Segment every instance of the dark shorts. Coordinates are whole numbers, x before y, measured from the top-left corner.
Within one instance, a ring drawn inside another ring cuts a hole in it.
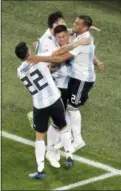
[[[62,100],[60,99],[58,100],[52,105],[46,108],[40,109],[33,108],[34,126],[35,131],[45,133],[48,129],[49,118],[51,117],[54,123],[60,130],[68,124],[66,124],[65,115],[65,111]]]
[[[59,88],[61,92],[61,98],[63,102],[65,109],[65,111],[67,107],[68,93],[68,89],[65,89]]]
[[[69,97],[68,95],[69,103],[69,104],[76,108],[77,108],[82,105],[84,105],[88,98],[88,94],[90,90],[93,86],[94,82],[86,82],[82,81],[72,78],[71,77],[69,83],[68,87]]]

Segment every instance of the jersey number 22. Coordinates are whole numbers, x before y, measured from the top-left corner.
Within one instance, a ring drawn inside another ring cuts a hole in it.
[[[39,70],[35,70],[34,72],[30,73],[30,76],[33,77],[34,75],[38,75],[38,77],[37,78],[33,80],[34,85],[35,85],[36,89],[33,91],[30,90],[30,86],[31,88],[33,85],[27,76],[26,76],[20,80],[23,82],[25,82],[26,80],[27,84],[26,85],[24,84],[31,94],[31,95],[35,95],[37,93],[41,90],[45,88],[47,85],[48,87],[48,83],[46,83],[41,86],[40,86],[38,82],[43,79],[43,77]]]

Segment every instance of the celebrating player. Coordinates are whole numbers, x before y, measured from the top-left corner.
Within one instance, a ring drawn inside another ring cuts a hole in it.
[[[20,79],[31,94],[32,95],[33,103],[34,125],[35,132],[36,134],[35,153],[38,170],[38,172],[29,175],[30,178],[37,179],[44,179],[46,175],[44,171],[44,164],[45,148],[44,135],[48,128],[48,125],[49,117],[51,117],[56,127],[60,131],[62,144],[63,143],[66,154],[66,166],[68,167],[73,166],[74,162],[73,161],[73,157],[71,153],[71,141],[69,133],[66,124],[64,107],[60,98],[60,93],[53,80],[48,67],[49,63],[39,63],[35,65],[31,64],[32,65],[28,64],[27,60],[31,55],[31,51],[30,49],[23,41],[16,46],[15,51],[16,56],[22,61],[22,63],[17,70],[17,74]]]

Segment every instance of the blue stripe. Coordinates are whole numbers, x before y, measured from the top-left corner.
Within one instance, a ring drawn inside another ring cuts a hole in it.
[[[93,52],[94,51],[93,47],[94,49],[93,44],[90,44],[89,47],[89,57],[88,70],[89,78],[88,76],[88,81],[94,80],[92,79],[93,75],[93,64],[92,66],[93,62],[94,55]]]

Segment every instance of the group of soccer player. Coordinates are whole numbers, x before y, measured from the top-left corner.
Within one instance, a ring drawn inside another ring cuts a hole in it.
[[[17,70],[17,75],[32,95],[33,103],[33,125],[36,135],[35,150],[35,154],[37,166],[37,172],[28,175],[33,179],[43,179],[47,176],[44,170],[45,162],[45,158],[49,161],[52,166],[56,168],[60,168],[60,153],[59,149],[64,148],[66,155],[66,160],[65,165],[68,169],[74,165],[73,153],[86,145],[82,138],[81,125],[81,118],[80,107],[84,105],[88,98],[89,91],[93,86],[96,78],[95,73],[94,64],[102,71],[104,68],[104,64],[95,58],[95,48],[93,36],[90,31],[92,27],[92,21],[91,17],[84,15],[77,16],[77,17],[73,25],[73,29],[68,29],[63,16],[61,12],[57,11],[49,15],[48,20],[48,28],[44,35],[37,40],[33,45],[36,55],[32,55],[29,46],[24,42],[20,42],[15,48],[15,54],[22,62],[22,63]],[[45,134],[47,131],[47,150],[45,146]],[[50,116],[52,120],[49,127],[48,127]]]

